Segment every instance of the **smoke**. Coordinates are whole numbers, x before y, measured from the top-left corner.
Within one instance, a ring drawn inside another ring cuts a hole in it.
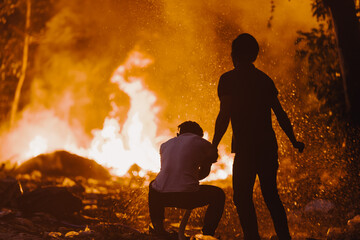
[[[311,17],[310,4],[298,1],[277,1],[271,28],[267,28],[271,7],[270,1],[265,0],[261,1],[152,1],[148,0],[126,1],[107,0],[103,1],[77,1],[60,1],[57,6],[58,12],[48,23],[36,57],[36,74],[32,87],[33,97],[32,105],[44,105],[49,108],[58,109],[62,115],[66,115],[70,119],[78,119],[88,132],[102,124],[104,118],[110,110],[109,97],[111,95],[124,106],[122,120],[126,115],[130,99],[111,84],[109,79],[113,71],[125,58],[128,52],[135,48],[148,54],[154,59],[154,67],[150,70],[147,85],[157,93],[160,104],[165,106],[162,117],[166,127],[175,128],[179,122],[190,119],[199,121],[211,133],[218,106],[216,91],[218,78],[225,71],[231,69],[231,62],[229,58],[231,41],[241,32],[249,32],[257,38],[263,50],[256,64],[274,78],[276,83],[292,77],[290,73],[296,30],[310,28],[316,21]],[[73,105],[64,106],[58,101],[71,92]]]
[[[9,161],[13,163],[18,163],[36,156],[42,153],[65,149],[66,150],[80,153],[78,149],[73,149],[73,144],[79,147],[85,147],[89,144],[90,140],[82,131],[81,124],[73,122],[72,126],[57,115],[55,111],[47,109],[38,109],[37,111],[33,110],[27,110],[23,112],[21,118],[10,132],[3,134],[0,139],[1,161]]]

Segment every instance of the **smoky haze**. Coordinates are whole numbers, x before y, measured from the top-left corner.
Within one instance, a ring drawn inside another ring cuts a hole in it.
[[[273,77],[279,89],[291,82],[294,74],[289,72],[292,68],[296,30],[309,28],[315,24],[315,20],[311,17],[310,3],[306,1],[277,1],[271,28],[267,28],[271,13],[271,1],[207,1],[203,0],[193,1],[152,1],[148,0],[126,1],[107,0],[103,1],[60,1],[57,6],[59,12],[48,22],[45,34],[36,55],[36,74],[33,81],[33,97],[32,106],[43,105],[48,108],[56,109],[57,114],[72,121],[79,121],[87,133],[94,128],[99,128],[110,109],[109,98],[111,94],[123,109],[121,119],[126,118],[129,101],[127,95],[119,91],[109,80],[114,69],[123,62],[131,50],[136,49],[147,54],[154,60],[154,64],[146,70],[146,84],[158,97],[158,103],[163,109],[160,116],[163,126],[174,129],[179,122],[190,119],[198,121],[207,131],[211,132],[218,108],[218,104],[216,92],[218,79],[221,74],[233,67],[229,58],[231,41],[240,33],[248,32],[257,37],[262,49],[256,65]]]
[[[230,49],[232,40],[240,33],[247,32],[255,36],[260,44],[260,53],[255,65],[270,75],[274,80],[287,107],[293,108],[293,103],[288,97],[287,91],[294,91],[294,84],[302,85],[296,77],[296,68],[294,62],[296,30],[308,30],[317,24],[311,13],[310,1],[277,0],[274,12],[270,0],[253,1],[249,0],[244,1],[172,0],[163,1],[145,0],[108,0],[68,1],[64,0],[56,2],[56,13],[48,22],[39,43],[34,60],[31,78],[31,101],[19,116],[18,127],[2,139],[3,146],[16,146],[15,150],[9,152],[9,147],[3,147],[3,156],[7,159],[14,157],[21,147],[16,136],[21,135],[29,129],[52,129],[55,143],[64,138],[86,148],[91,138],[92,130],[101,128],[105,118],[113,109],[111,102],[116,102],[120,125],[126,120],[130,102],[129,96],[120,90],[110,79],[115,69],[124,62],[132,51],[139,51],[151,58],[153,63],[144,69],[132,72],[132,74],[143,78],[147,88],[157,96],[156,106],[160,107],[158,135],[170,130],[171,134],[175,134],[176,126],[183,121],[190,120],[196,121],[212,136],[215,120],[219,107],[217,95],[217,83],[221,74],[231,69]],[[226,134],[223,143],[230,146],[230,134]],[[25,146],[30,139],[24,137],[22,141]],[[267,27],[271,18],[271,27]]]

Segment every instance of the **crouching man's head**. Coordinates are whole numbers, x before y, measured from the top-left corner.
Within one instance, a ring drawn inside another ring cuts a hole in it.
[[[201,137],[204,135],[203,130],[198,123],[191,121],[186,121],[182,123],[178,126],[178,131],[177,136],[178,136],[185,133],[192,133],[197,135]]]

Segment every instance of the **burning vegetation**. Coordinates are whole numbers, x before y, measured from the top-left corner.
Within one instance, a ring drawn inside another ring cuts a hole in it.
[[[218,79],[222,72],[231,69],[230,54],[231,41],[241,32],[250,32],[258,38],[261,47],[259,59],[254,63],[271,76],[280,92],[279,97],[295,127],[299,139],[303,139],[307,147],[303,155],[294,152],[284,134],[275,126],[279,147],[280,171],[278,177],[279,192],[288,215],[290,229],[295,239],[315,238],[324,239],[359,239],[359,185],[360,129],[344,118],[346,102],[343,96],[341,70],[336,51],[336,38],[328,14],[315,7],[315,14],[321,14],[319,22],[312,15],[310,1],[154,1],[148,0],[126,1],[111,0],[101,1],[81,1],[10,0],[0,3],[1,85],[0,191],[0,239],[152,239],[148,234],[149,217],[147,205],[148,185],[160,168],[159,145],[176,134],[176,125],[185,120],[195,120],[205,128],[205,139],[212,135],[219,103],[216,94]],[[226,193],[225,211],[217,231],[222,239],[241,239],[242,235],[236,211],[232,201],[231,176],[233,156],[229,153],[231,137],[228,133],[219,149],[220,157],[206,181],[223,188]],[[260,233],[265,240],[274,234],[269,215],[256,182],[254,200],[258,210]],[[199,233],[205,208],[194,209],[189,222],[188,234]],[[166,217],[166,226],[176,230],[184,210],[169,208]],[[322,1],[312,1],[316,7]],[[357,10],[360,1],[354,1]]]

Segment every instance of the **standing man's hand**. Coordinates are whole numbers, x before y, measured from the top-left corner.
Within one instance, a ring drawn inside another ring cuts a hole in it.
[[[212,145],[208,152],[208,158],[212,159],[213,164],[215,162],[216,162],[219,156],[218,154],[218,150],[217,147],[215,147],[212,143]]]
[[[302,142],[297,141],[293,144],[294,148],[297,148],[300,153],[302,153],[305,147],[305,144]]]
[[[208,176],[210,173],[212,164],[216,162],[217,162],[218,156],[218,152],[217,148],[212,145],[207,149],[207,150],[205,153],[205,158],[206,160],[200,165],[199,170],[199,180],[201,180]]]

